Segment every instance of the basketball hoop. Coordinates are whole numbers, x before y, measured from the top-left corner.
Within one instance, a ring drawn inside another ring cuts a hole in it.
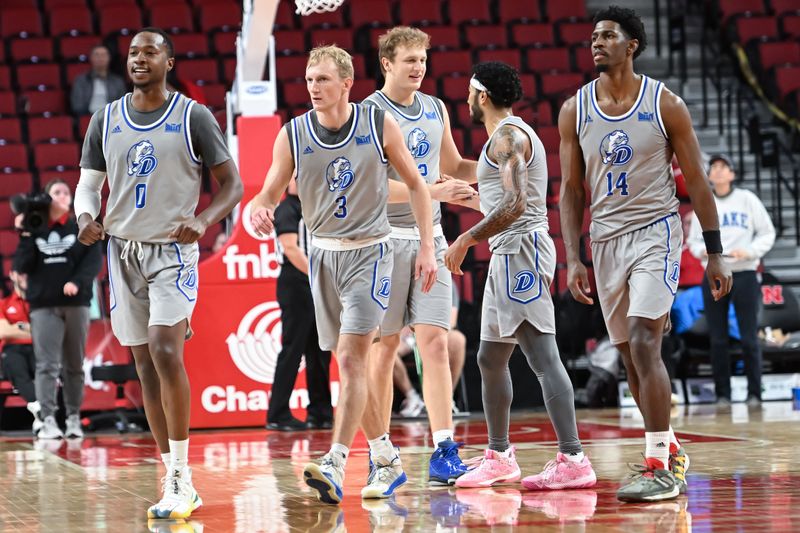
[[[296,8],[296,13],[305,16],[315,13],[331,12],[336,10],[343,2],[345,0],[295,0]]]

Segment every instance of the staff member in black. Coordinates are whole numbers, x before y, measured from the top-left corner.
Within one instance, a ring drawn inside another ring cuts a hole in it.
[[[267,430],[294,431],[308,429],[331,429],[333,415],[329,382],[330,352],[319,349],[313,303],[308,276],[308,253],[311,237],[303,221],[296,183],[293,178],[288,188],[286,197],[275,210],[275,229],[278,239],[279,262],[282,266],[277,283],[277,299],[282,312],[283,336],[283,345],[276,364],[267,419]],[[309,397],[308,415],[305,423],[293,417],[288,406],[303,354],[306,361],[306,378]]]

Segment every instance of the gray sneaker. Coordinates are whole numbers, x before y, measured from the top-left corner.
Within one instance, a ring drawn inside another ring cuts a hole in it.
[[[70,415],[66,420],[66,427],[65,436],[68,438],[84,438],[84,433],[82,427],[81,421],[79,415]]]
[[[38,438],[47,440],[62,439],[64,436],[57,424],[54,416],[51,415],[44,418],[43,424],[37,435]]]
[[[655,469],[646,464],[644,465],[636,465],[632,468],[638,471],[632,478],[630,482],[622,487],[617,492],[617,499],[626,502],[647,502],[658,501],[676,498],[680,491],[680,484],[671,471],[662,469]]]
[[[382,498],[388,498],[393,494],[394,490],[403,484],[407,481],[407,477],[403,470],[402,463],[399,456],[395,454],[393,458],[386,458],[378,455],[374,460],[374,467],[371,471],[369,476],[367,485],[362,488],[361,494],[363,499]]]

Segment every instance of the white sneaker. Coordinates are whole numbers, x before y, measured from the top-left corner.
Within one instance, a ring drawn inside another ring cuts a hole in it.
[[[62,439],[64,436],[61,430],[56,423],[54,416],[50,415],[45,418],[42,426],[38,432],[37,437],[40,439]]]
[[[306,484],[317,492],[317,497],[320,502],[337,505],[343,498],[344,458],[340,457],[338,453],[329,453],[322,457],[319,464],[315,463],[308,463],[304,468],[304,476]]]
[[[421,416],[425,408],[424,402],[418,395],[414,395],[408,397],[402,401],[399,413],[403,418],[415,418]]]
[[[65,434],[66,438],[84,438],[84,433],[82,427],[81,421],[79,415],[70,415],[66,420],[66,427]]]
[[[399,455],[396,455],[390,459],[380,456],[374,457],[374,466],[368,479],[368,484],[362,488],[361,494],[363,499],[378,498],[389,498],[394,492],[399,487],[407,481],[407,477],[403,470],[401,461]]]
[[[183,469],[171,469],[162,479],[162,499],[148,509],[148,518],[173,519],[184,519],[189,517],[193,511],[202,506],[202,501],[193,486],[191,478],[192,472],[188,466]]]
[[[32,431],[35,436],[43,426],[43,422],[40,416],[41,407],[38,401],[34,401],[27,403],[26,407],[28,411],[32,414],[34,419],[32,425]]]

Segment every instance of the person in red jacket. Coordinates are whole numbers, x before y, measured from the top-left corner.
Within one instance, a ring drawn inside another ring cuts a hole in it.
[[[2,357],[2,365],[4,374],[27,403],[27,408],[34,416],[33,431],[35,435],[43,425],[40,415],[41,408],[36,396],[34,381],[36,364],[32,344],[29,310],[29,306],[25,299],[25,291],[27,287],[27,276],[13,271],[9,275],[15,289],[10,296],[0,301],[0,338],[3,342]]]

